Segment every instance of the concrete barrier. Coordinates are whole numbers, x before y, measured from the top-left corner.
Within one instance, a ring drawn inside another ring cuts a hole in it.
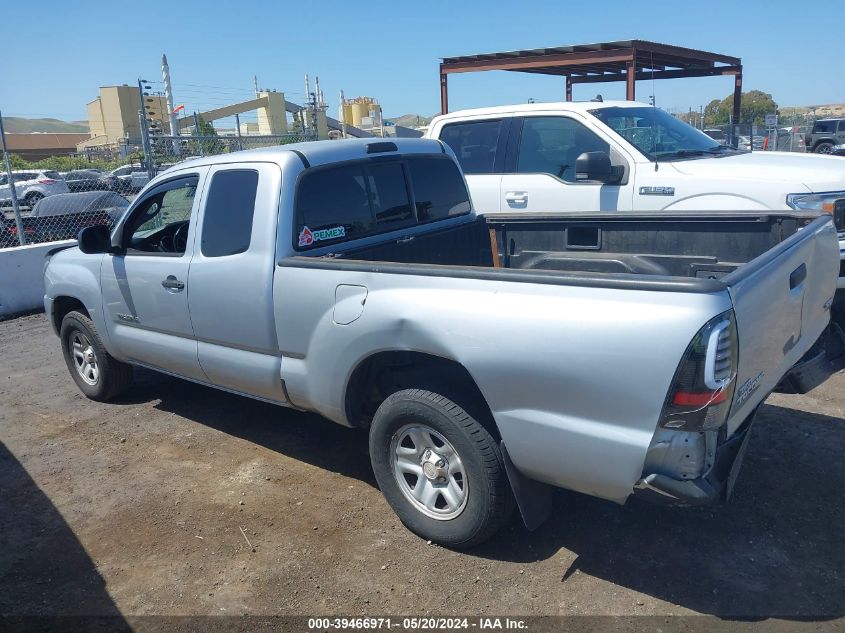
[[[0,319],[20,313],[42,308],[44,292],[43,273],[44,262],[47,252],[56,247],[75,243],[75,239],[0,249]]]

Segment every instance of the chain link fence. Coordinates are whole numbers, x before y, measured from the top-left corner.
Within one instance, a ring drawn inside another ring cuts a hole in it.
[[[153,177],[189,159],[264,147],[278,146],[312,139],[308,135],[295,133],[273,136],[151,136],[139,146],[129,148],[130,161],[114,160],[111,153],[106,152],[101,156],[86,155],[89,167],[67,171],[37,168],[13,169],[10,176],[4,168],[0,173],[0,248],[60,240],[75,239],[82,228],[98,224],[112,227],[138,193]],[[17,202],[16,213],[12,192],[12,184]]]
[[[809,127],[805,125],[773,126],[742,124],[738,125],[711,125],[704,128],[704,132],[719,142],[725,144],[731,143],[731,139],[735,139],[736,146],[740,149],[755,151],[779,151],[803,153],[807,150],[805,146],[805,137]]]

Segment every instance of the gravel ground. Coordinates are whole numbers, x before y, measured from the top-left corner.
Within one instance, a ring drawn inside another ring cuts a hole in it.
[[[734,498],[728,505],[702,509],[669,509],[631,502],[624,507],[565,491],[556,494],[553,517],[532,534],[515,521],[481,548],[463,554],[428,544],[404,529],[380,495],[368,463],[366,434],[339,427],[317,416],[290,411],[146,371],[138,371],[132,391],[118,403],[100,404],[84,399],[67,374],[57,341],[42,314],[0,322],[0,614],[164,615],[273,614],[399,614],[646,615],[701,614],[758,619],[838,618],[845,615],[845,503],[845,425],[845,376],[838,374],[807,396],[771,396],[756,424]]]

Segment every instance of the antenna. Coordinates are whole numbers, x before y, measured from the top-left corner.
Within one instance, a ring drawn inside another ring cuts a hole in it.
[[[651,61],[651,68],[652,90],[651,101],[652,101],[651,105],[656,108],[656,101],[655,78],[655,71],[653,57],[653,51],[650,51]]]

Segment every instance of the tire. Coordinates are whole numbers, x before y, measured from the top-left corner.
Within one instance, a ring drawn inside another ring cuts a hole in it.
[[[411,389],[394,393],[383,402],[376,412],[370,428],[369,444],[372,467],[379,486],[389,504],[405,526],[424,539],[452,548],[467,548],[480,544],[494,534],[510,518],[514,504],[499,446],[488,430],[452,400],[431,391]]]
[[[824,141],[817,144],[812,152],[819,154],[830,154],[834,143]]]
[[[27,195],[24,199],[24,204],[30,207],[30,209],[34,208],[35,204],[46,196],[39,192],[34,192]]]
[[[80,312],[72,311],[63,318],[60,330],[60,336],[63,354],[68,370],[82,393],[89,398],[96,401],[108,401],[125,392],[131,383],[133,372],[132,366],[114,359],[105,349],[94,324],[89,318]]]

